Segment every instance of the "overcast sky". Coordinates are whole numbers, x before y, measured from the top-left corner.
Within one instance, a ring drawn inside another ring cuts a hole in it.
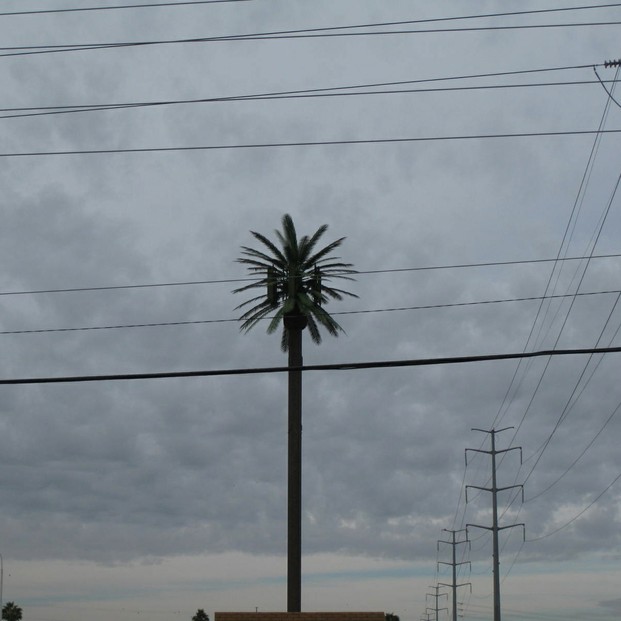
[[[148,0],[96,0],[1,0],[1,111],[0,378],[20,378],[272,367],[286,364],[276,335],[267,335],[263,325],[243,335],[235,308],[245,297],[231,293],[247,275],[235,260],[255,230],[272,237],[284,213],[291,214],[301,235],[328,224],[325,242],[347,236],[338,255],[361,271],[349,289],[360,297],[328,305],[347,333],[316,346],[304,335],[305,364],[381,361],[620,346],[621,198],[619,194],[621,110],[616,68],[603,65],[620,57],[621,4],[572,1],[268,0],[194,2],[127,8]],[[519,448],[498,459],[498,486],[525,485],[499,494],[501,525],[525,524],[501,532],[504,619],[614,620],[621,615],[620,355],[611,353],[402,368],[308,372],[304,374],[303,512],[303,610],[383,610],[413,621],[424,615],[436,582],[450,582],[451,547],[437,542],[469,524],[491,525],[491,495],[464,486],[490,487],[491,457],[467,449],[490,450],[490,436],[472,429],[508,429],[496,435],[497,449]],[[0,387],[0,552],[4,564],[3,598],[22,605],[27,621],[170,619],[188,621],[195,611],[286,609],[286,375],[277,374]],[[471,527],[471,546],[458,546],[461,565],[459,598],[467,620],[492,619],[491,533]],[[289,32],[270,39],[239,36]]]

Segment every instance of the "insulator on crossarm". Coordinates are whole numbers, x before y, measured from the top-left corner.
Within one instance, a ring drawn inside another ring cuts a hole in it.
[[[605,61],[604,66],[606,68],[617,67],[621,66],[621,59],[616,59],[618,60]]]

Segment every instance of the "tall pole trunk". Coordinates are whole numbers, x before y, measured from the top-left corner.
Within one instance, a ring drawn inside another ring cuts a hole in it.
[[[493,610],[494,612],[493,617],[494,621],[501,621],[500,590],[499,557],[499,548],[497,494],[496,460],[495,437],[495,431],[492,429],[491,436],[492,477],[492,514],[493,524],[492,528],[493,542]]]
[[[289,367],[288,376],[288,563],[287,586],[287,612],[301,612],[301,529],[302,507],[301,503],[302,487],[302,374],[301,368],[303,363],[302,350],[302,331],[306,323],[304,317],[304,322],[287,321],[287,319],[303,319],[299,316],[285,319],[288,342],[288,363]]]

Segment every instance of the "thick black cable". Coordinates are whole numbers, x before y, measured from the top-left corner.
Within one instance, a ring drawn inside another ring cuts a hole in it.
[[[157,147],[98,149],[55,151],[8,152],[0,153],[0,158],[87,155],[125,154],[203,151],[303,147],[326,146],[345,146],[408,143],[461,141],[491,139],[530,138],[541,137],[582,136],[597,134],[621,134],[621,128],[610,130],[586,130],[508,133],[438,136],[402,138],[362,139],[315,141],[256,143],[251,143],[232,145],[211,145],[176,147]]]
[[[494,354],[418,359],[320,364],[297,367],[282,366],[190,371],[178,371],[147,373],[114,374],[19,378],[7,379],[0,379],[0,385],[48,384],[59,383],[76,383],[149,379],[188,378],[219,376],[246,375],[286,373],[292,370],[305,372],[316,371],[344,371],[368,369],[431,366],[516,359],[524,357],[559,356],[573,356],[577,355],[621,353],[621,347],[601,348],[550,350],[501,354]]]

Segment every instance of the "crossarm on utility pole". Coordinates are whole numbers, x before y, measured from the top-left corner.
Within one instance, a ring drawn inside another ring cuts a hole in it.
[[[513,485],[509,486],[492,488],[485,487],[473,485],[469,485],[465,486],[465,490],[466,502],[468,502],[468,488],[472,488],[477,489],[482,491],[493,492],[505,491],[510,489],[521,488],[522,494],[522,500],[524,503],[524,489],[522,484]]]

